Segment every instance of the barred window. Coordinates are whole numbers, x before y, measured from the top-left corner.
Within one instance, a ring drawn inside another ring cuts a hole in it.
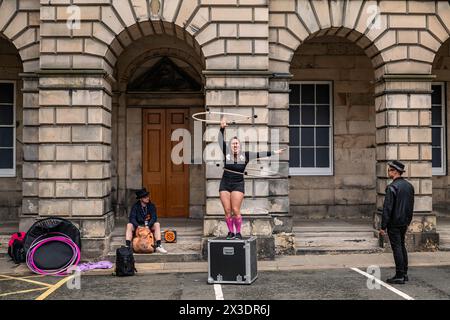
[[[446,134],[445,130],[446,120],[445,83],[436,83],[432,85],[432,122],[431,126],[432,130],[432,165],[433,175],[446,175]]]
[[[15,86],[14,82],[8,81],[0,81],[0,177],[8,177],[15,176]]]
[[[289,162],[291,175],[333,175],[333,137],[332,114],[332,87],[331,82],[294,82],[290,84],[289,109],[289,118],[290,158]]]

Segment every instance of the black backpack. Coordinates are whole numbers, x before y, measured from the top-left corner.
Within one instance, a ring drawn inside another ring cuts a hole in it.
[[[133,254],[132,248],[126,246],[122,246],[116,250],[116,268],[115,272],[116,276],[133,276],[137,271],[135,267],[135,262]]]
[[[26,253],[24,247],[24,238],[25,234],[22,232],[17,232],[11,236],[8,247],[8,254],[14,262],[14,263],[19,264],[26,261]]]

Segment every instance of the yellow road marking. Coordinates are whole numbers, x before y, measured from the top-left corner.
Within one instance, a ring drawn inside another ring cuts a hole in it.
[[[41,278],[45,276],[43,275],[35,275],[31,276],[21,277],[21,279],[37,278]],[[16,280],[16,278],[12,279],[0,279],[0,283],[2,281],[7,281]],[[2,276],[1,274],[0,276]]]
[[[10,295],[25,293],[29,293],[30,292],[46,290],[48,288],[46,287],[42,288],[40,288],[25,290],[21,291],[11,292],[0,294],[0,297],[2,297]]]
[[[59,282],[52,286],[45,292],[35,299],[36,300],[43,300],[45,299],[51,294],[66,283],[67,282],[76,276],[77,275],[71,275],[59,281]]]
[[[28,279],[21,278],[17,277],[8,276],[4,275],[0,275],[0,277],[2,277],[6,278],[10,280],[15,280],[22,281],[35,284],[42,286],[51,287],[52,285],[50,284],[41,282]]]

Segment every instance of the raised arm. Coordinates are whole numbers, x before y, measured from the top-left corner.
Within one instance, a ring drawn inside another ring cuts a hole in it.
[[[269,157],[276,154],[280,154],[286,150],[286,148],[282,148],[284,149],[274,150],[276,151],[255,152],[246,152],[246,156],[248,160]]]
[[[223,118],[220,125],[221,127],[219,132],[218,141],[224,155],[225,157],[226,155],[227,148],[226,143],[224,138],[225,136],[225,128],[227,125],[225,118]]]

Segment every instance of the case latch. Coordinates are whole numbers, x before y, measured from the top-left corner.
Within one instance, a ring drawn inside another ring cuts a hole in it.
[[[234,255],[234,247],[223,247],[223,255]]]

